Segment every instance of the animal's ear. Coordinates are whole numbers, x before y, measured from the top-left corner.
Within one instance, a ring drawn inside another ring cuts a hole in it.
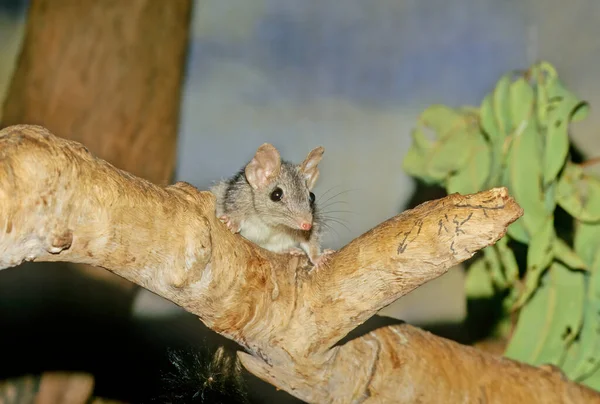
[[[245,168],[245,175],[250,185],[255,189],[263,188],[268,185],[272,180],[278,176],[281,166],[281,162],[280,155],[276,148],[271,144],[265,143],[259,147],[255,155]]]
[[[318,164],[321,160],[324,152],[324,148],[320,146],[312,150],[301,164],[300,169],[306,180],[307,186],[311,191],[314,186],[319,175]]]

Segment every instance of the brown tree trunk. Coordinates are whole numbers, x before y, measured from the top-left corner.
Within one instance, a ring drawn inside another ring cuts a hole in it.
[[[83,143],[92,152],[118,167],[158,184],[166,184],[171,180],[174,171],[181,92],[183,80],[191,12],[191,0],[31,0],[23,47],[3,107],[2,126],[23,123],[43,125],[63,137]],[[89,275],[115,281],[128,288],[132,285],[103,271],[85,269]]]
[[[33,0],[30,7],[24,44],[4,106],[2,126],[19,123],[40,124],[63,137],[83,143],[92,152],[116,166],[156,183],[163,184],[171,180],[174,168],[181,92],[188,38],[191,9],[191,0],[156,1],[152,0]]]

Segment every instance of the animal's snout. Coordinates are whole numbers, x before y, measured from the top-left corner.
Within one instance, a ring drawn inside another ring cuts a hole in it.
[[[310,230],[312,227],[312,223],[305,221],[300,223],[300,228],[303,230]]]

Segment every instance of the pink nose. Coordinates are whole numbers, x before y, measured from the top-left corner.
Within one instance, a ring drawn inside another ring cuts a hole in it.
[[[300,224],[300,228],[303,230],[310,230],[312,228],[312,224],[309,222],[304,222]]]

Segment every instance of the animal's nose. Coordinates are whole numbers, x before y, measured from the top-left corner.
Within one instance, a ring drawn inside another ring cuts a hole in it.
[[[310,230],[312,228],[312,224],[309,222],[303,222],[300,224],[300,228],[303,230]]]

